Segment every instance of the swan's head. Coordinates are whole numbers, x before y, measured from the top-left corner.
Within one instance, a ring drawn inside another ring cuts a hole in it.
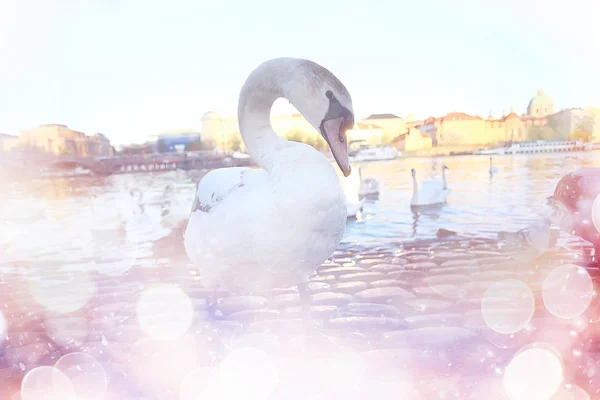
[[[416,173],[415,168],[411,168],[411,174],[413,178],[416,177]]]
[[[284,92],[285,96],[302,114],[313,127],[318,130],[328,144],[337,163],[344,176],[350,176],[351,170],[348,153],[348,146],[346,132],[354,126],[354,116],[351,98],[348,91],[335,75],[325,68],[313,62],[306,60],[301,60],[294,70],[297,79],[293,79],[285,84]]]
[[[443,170],[448,170],[449,168],[444,164],[442,167]]]

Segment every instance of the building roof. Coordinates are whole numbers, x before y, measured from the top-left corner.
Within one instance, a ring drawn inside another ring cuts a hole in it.
[[[522,118],[520,117],[513,111],[503,118],[504,120],[513,119],[518,119]]]
[[[50,123],[48,124],[40,124],[39,127],[57,127],[68,128],[68,126],[63,124]]]
[[[451,112],[442,117],[442,121],[447,121],[466,120],[481,120],[483,119],[479,116],[474,116],[461,112]]]
[[[387,113],[383,113],[385,114],[373,114],[369,116],[366,118],[367,120],[372,119],[403,119],[393,114]]]
[[[532,98],[529,103],[527,109],[527,113],[531,115],[531,108],[534,106],[553,106],[553,102],[549,96],[545,95],[543,89],[539,88],[537,92],[537,95]]]
[[[109,142],[111,141],[103,134],[98,132],[93,135],[93,136],[98,139],[102,141]]]

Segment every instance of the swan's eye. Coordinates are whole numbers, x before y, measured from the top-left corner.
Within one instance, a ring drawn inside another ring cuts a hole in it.
[[[333,98],[333,94],[332,91],[328,90],[326,92],[326,97],[330,100],[334,99]]]

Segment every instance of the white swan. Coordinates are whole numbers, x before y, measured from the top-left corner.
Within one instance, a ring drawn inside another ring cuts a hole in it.
[[[208,287],[220,287],[231,290],[257,290],[278,285],[297,285],[305,305],[308,297],[307,286],[309,275],[332,254],[342,238],[346,223],[346,201],[340,179],[331,164],[323,154],[306,144],[286,140],[275,133],[270,124],[270,113],[272,105],[277,98],[284,97],[320,132],[328,144],[341,171],[346,177],[350,175],[346,130],[353,126],[354,120],[351,98],[346,88],[330,71],[312,61],[290,58],[279,58],[264,62],[250,74],[240,92],[238,110],[240,132],[249,153],[262,170],[237,167],[212,170],[200,181],[184,237],[186,253],[192,262],[200,268],[203,281]]]
[[[358,169],[358,173],[360,181],[360,185],[358,193],[360,198],[368,197],[372,198],[376,198],[379,194],[379,183],[376,179],[371,177],[363,179],[362,176],[362,171],[360,167]]]
[[[165,198],[163,204],[161,224],[170,228],[177,228],[187,221],[189,214],[190,205],[192,204],[196,194],[197,185],[192,183],[174,183],[166,186],[165,191]]]
[[[489,172],[490,176],[498,172],[498,168],[497,167],[493,167],[492,162],[492,157],[490,157],[489,160],[489,164],[490,164],[489,168]]]
[[[411,207],[426,206],[437,205],[446,203],[446,199],[450,192],[447,185],[445,170],[449,168],[444,164],[442,167],[442,181],[432,180],[422,181],[420,189],[417,183],[416,172],[414,168],[411,169],[413,184],[413,194],[411,202]]]

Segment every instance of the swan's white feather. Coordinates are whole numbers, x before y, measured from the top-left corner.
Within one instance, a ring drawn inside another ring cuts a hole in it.
[[[203,283],[207,286],[218,286],[231,289],[260,289],[277,285],[291,285],[307,279],[317,265],[325,260],[333,251],[344,231],[346,219],[346,207],[344,195],[339,179],[333,168],[322,154],[300,143],[294,143],[280,153],[275,162],[272,175],[261,169],[241,168],[230,168],[211,171],[200,182],[198,188],[198,203],[190,216],[184,239],[186,251],[191,261],[201,267]],[[286,171],[285,181],[276,171],[280,169]]]
[[[238,189],[243,187],[252,180],[253,176],[258,174],[257,178],[266,178],[266,174],[264,170],[253,170],[249,168],[239,167],[233,167],[214,170],[210,171],[203,177],[199,183],[197,191],[198,195],[197,199],[198,203],[197,208],[201,210],[208,211],[215,207]]]

